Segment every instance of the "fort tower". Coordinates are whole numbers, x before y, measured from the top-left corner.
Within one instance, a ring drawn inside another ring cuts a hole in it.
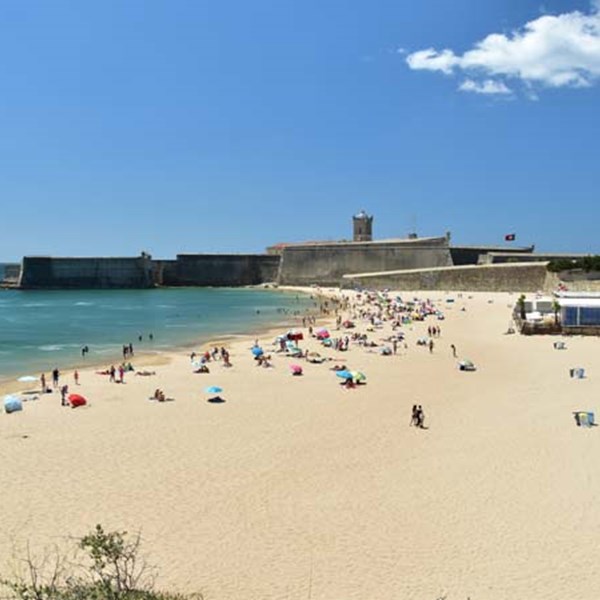
[[[373,216],[368,216],[364,210],[353,216],[353,242],[368,242],[372,241],[372,228]]]

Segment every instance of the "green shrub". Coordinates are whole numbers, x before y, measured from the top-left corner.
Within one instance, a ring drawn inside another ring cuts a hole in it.
[[[24,560],[25,574],[8,579],[4,578],[0,579],[0,585],[8,591],[7,600],[197,600],[203,597],[198,594],[189,595],[154,591],[155,570],[139,557],[140,535],[129,538],[126,532],[105,532],[101,525],[97,525],[95,530],[79,540],[78,550],[84,552],[83,563],[71,563],[58,553],[54,556],[46,555],[41,563],[34,560],[30,553]]]
[[[548,264],[547,269],[552,272],[568,271],[573,270],[582,270],[586,272],[595,271],[600,271],[600,256],[596,255],[591,255],[578,259],[568,259],[564,258],[551,260]]]

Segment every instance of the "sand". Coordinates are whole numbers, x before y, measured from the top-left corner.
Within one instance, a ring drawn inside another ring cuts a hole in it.
[[[516,294],[429,294],[445,312],[445,321],[428,320],[404,327],[408,348],[388,358],[354,344],[345,353],[324,350],[314,338],[300,343],[335,360],[321,365],[304,364],[304,376],[292,378],[288,366],[296,360],[273,354],[273,369],[256,368],[250,350],[253,338],[241,338],[228,342],[233,368],[210,364],[211,374],[192,374],[187,353],[175,353],[149,377],[126,376],[125,385],[110,384],[107,377],[81,370],[81,385],[69,387],[91,399],[89,408],[62,408],[57,392],[26,404],[22,413],[0,416],[0,484],[4,509],[0,515],[0,549],[5,563],[26,540],[37,549],[89,532],[97,522],[109,529],[142,530],[144,555],[159,568],[159,587],[203,593],[206,600],[273,599],[435,599],[447,593],[447,599],[597,599],[595,568],[600,559],[600,471],[595,463],[600,451],[600,428],[577,428],[571,411],[600,409],[600,370],[597,338],[568,337],[566,351],[553,350],[554,337],[505,335]],[[347,391],[329,369],[337,361],[367,373],[368,384]],[[443,329],[432,353],[414,343],[432,323]],[[478,365],[475,373],[459,372],[449,344]],[[411,406],[422,403],[428,429],[410,427]],[[210,384],[223,387],[224,404],[209,404],[203,389]],[[163,404],[147,400],[157,386],[177,400]],[[587,379],[570,379],[568,370],[578,365],[587,368]],[[390,334],[387,324],[373,339]],[[259,336],[268,348],[272,333]],[[369,323],[358,322],[358,330],[364,331]]]

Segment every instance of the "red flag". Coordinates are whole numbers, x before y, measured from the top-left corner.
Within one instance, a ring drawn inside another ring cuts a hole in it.
[[[509,234],[506,234],[504,237],[505,241],[515,241],[516,237],[517,236],[513,233]]]

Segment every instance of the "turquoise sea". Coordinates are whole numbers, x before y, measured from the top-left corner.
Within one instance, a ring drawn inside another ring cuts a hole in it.
[[[134,290],[21,291],[17,290],[0,290],[0,379],[6,380],[23,375],[36,375],[43,371],[85,363],[98,364],[110,363],[120,357],[123,344],[132,343],[136,352],[156,352],[208,341],[218,336],[248,333],[273,325],[292,326],[295,313],[303,314],[314,306],[314,300],[305,295],[264,289],[232,288],[170,288],[166,289]],[[81,348],[89,345],[89,355],[82,361]],[[148,339],[151,332],[154,340]]]

